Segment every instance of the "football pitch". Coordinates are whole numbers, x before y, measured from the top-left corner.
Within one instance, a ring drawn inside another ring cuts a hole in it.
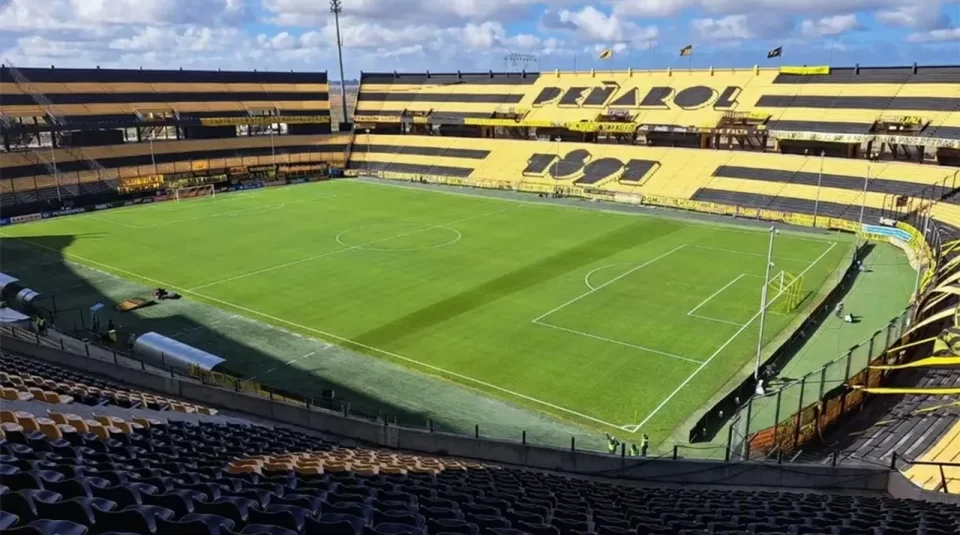
[[[0,235],[38,244],[43,237],[71,236],[64,254],[70,261],[154,286],[164,286],[194,300],[401,365],[592,429],[625,434],[643,431],[659,442],[753,361],[758,341],[760,304],[769,235],[766,229],[484,196],[351,180],[342,180],[228,194],[85,214],[8,227]],[[785,231],[776,236],[772,274],[783,272],[802,278],[799,307],[775,306],[786,294],[771,290],[763,344],[786,332],[850,255],[854,244],[849,236]],[[310,373],[325,357],[320,351],[275,374],[263,374],[277,362],[246,362],[243,355],[225,355],[228,366],[283,389],[285,376]],[[410,399],[430,393],[408,392]]]

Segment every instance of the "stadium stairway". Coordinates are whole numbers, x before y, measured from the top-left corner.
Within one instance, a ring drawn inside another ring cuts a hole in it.
[[[93,420],[68,414],[80,404],[51,404],[33,400],[17,402],[20,410],[0,410],[0,528],[11,534],[103,534],[180,535],[253,534],[418,535],[450,533],[464,535],[674,535],[783,533],[802,534],[947,535],[960,531],[960,505],[866,496],[748,490],[669,488],[628,486],[594,478],[583,478],[382,449],[346,447],[324,438],[281,427],[267,427],[206,415],[117,406],[84,406],[83,411],[100,411]],[[17,357],[19,367],[28,367],[30,358]]]
[[[957,436],[960,431],[960,404],[955,397],[924,394],[876,396],[863,409],[823,439],[830,451],[839,450],[843,462],[863,462],[890,466],[895,458],[908,460],[948,457],[947,463],[960,460],[960,440]],[[896,372],[889,385],[919,388],[941,388],[960,387],[960,377],[954,371],[945,369],[918,368]],[[935,479],[926,475],[914,481],[933,491],[940,484],[939,471]],[[960,487],[960,469],[947,468],[951,480],[956,479],[955,488]],[[817,456],[800,457],[806,461],[828,463],[831,459]],[[918,473],[930,469],[914,467]],[[944,453],[927,456],[933,450]],[[946,447],[955,442],[955,446]]]

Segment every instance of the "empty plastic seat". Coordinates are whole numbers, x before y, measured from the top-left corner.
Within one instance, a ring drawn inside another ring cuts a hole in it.
[[[278,526],[257,524],[250,524],[245,527],[241,533],[245,535],[256,535],[260,534],[265,535],[298,535],[297,531],[295,531]]]
[[[1,510],[0,511],[0,530],[6,530],[14,527],[18,524],[20,520],[18,516],[14,514]]]
[[[116,509],[116,503],[103,499],[83,496],[51,503],[43,502],[37,502],[37,511],[40,518],[67,520],[82,525],[89,525],[95,523],[94,510],[109,511]]]
[[[86,526],[72,522],[63,520],[53,520],[43,519],[32,522],[29,526],[38,530],[45,535],[84,535],[89,531]]]

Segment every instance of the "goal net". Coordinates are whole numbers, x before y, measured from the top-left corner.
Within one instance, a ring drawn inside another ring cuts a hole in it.
[[[800,305],[804,298],[803,289],[803,276],[797,276],[785,271],[781,271],[769,280],[767,291],[767,304],[768,310],[777,312],[788,313],[797,309]]]
[[[177,202],[184,199],[207,196],[211,197],[215,197],[215,187],[211,184],[206,185],[181,187],[174,190],[174,195]]]

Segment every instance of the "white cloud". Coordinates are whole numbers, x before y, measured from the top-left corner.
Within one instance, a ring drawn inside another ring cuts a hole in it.
[[[919,32],[910,34],[907,38],[907,42],[918,43],[953,42],[954,46],[954,57],[960,56],[960,27],[932,30],[925,32]]]
[[[107,48],[116,50],[129,51],[188,51],[197,52],[232,49],[239,42],[243,40],[243,36],[239,30],[234,28],[217,28],[189,26],[184,28],[162,27],[148,27],[143,28],[134,35],[130,37],[114,39],[107,43]]]
[[[572,11],[564,10],[559,13],[560,22],[571,24],[577,27],[587,38],[600,41],[619,41],[623,39],[624,29],[620,19],[615,15],[607,15],[591,6],[587,6],[579,11]]]
[[[718,19],[706,18],[691,20],[691,28],[699,38],[708,41],[740,41],[753,38],[756,35],[748,28],[746,15],[730,15]]]
[[[822,18],[818,20],[804,20],[801,25],[801,31],[804,36],[809,37],[813,37],[836,36],[859,28],[860,25],[855,14],[846,14]]]
[[[772,38],[812,57],[829,55],[820,51],[826,39],[839,40],[849,31],[861,28],[858,19],[909,29],[906,37],[892,37],[872,28],[871,42],[899,52],[877,57],[877,61],[910,61],[921,43],[942,43],[929,61],[955,62],[959,55],[947,45],[959,39],[946,14],[958,12],[958,0],[365,0],[345,0],[341,23],[345,65],[351,78],[360,70],[484,70],[501,68],[507,50],[538,55],[543,69],[569,68],[572,56],[610,47],[622,58],[637,59],[667,32],[669,45],[694,42],[708,50],[758,40]],[[8,56],[17,64],[30,65],[191,68],[337,70],[335,29],[327,0],[0,0],[0,58]],[[693,13],[696,17],[686,29],[668,18]],[[254,34],[246,24],[255,15],[261,17]],[[834,61],[859,61],[862,56],[840,55]],[[643,61],[666,61],[655,51]],[[831,50],[841,51],[840,43]]]
[[[661,18],[676,15],[688,7],[694,6],[700,3],[698,0],[620,0],[614,2],[614,13],[626,17],[651,18]]]
[[[877,11],[876,18],[883,23],[920,30],[943,29],[949,24],[949,18],[940,9],[940,2],[936,0],[915,0],[911,3],[888,10]]]
[[[656,39],[659,35],[659,29],[655,26],[646,26],[642,27],[631,21],[626,21],[614,14],[609,15],[591,6],[587,6],[578,11],[562,10],[558,12],[547,11],[541,19],[541,26],[548,31],[563,31],[572,33],[578,40],[590,42],[601,43],[605,49],[609,43],[645,43]]]

